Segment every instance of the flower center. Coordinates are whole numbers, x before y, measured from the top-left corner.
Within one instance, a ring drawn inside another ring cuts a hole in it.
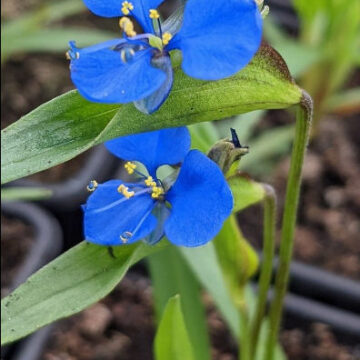
[[[159,181],[155,181],[152,176],[145,177],[147,176],[136,170],[136,164],[132,162],[126,162],[124,166],[129,175],[133,174],[135,172],[145,179],[144,183],[146,187],[145,189],[141,190],[141,193],[147,192],[151,193],[151,196],[153,199],[162,200],[165,193],[164,189]],[[118,192],[127,198],[131,198],[135,195],[135,191],[129,191],[129,188],[122,184],[118,188]]]
[[[149,38],[149,42],[151,46],[160,50],[161,51],[163,50],[164,46],[168,45],[168,44],[172,38],[172,34],[168,32],[163,33],[161,26],[160,16],[159,12],[155,9],[149,9],[149,16],[153,21],[154,28],[158,28],[156,32],[158,36],[151,35]],[[122,4],[121,12],[126,16],[121,17],[119,21],[119,25],[120,27],[128,37],[133,37],[137,35],[134,29],[134,25],[132,21],[126,15],[132,15],[132,10],[134,10],[134,6],[131,2],[125,1]]]

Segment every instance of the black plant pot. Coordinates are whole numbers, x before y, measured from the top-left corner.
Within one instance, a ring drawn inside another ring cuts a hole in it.
[[[356,313],[360,316],[360,283],[345,277],[337,275],[327,271],[295,261],[291,265],[291,272],[290,289],[293,293],[308,297],[315,300],[349,311]]]
[[[337,275],[310,265],[295,261],[291,261],[290,272],[289,293],[286,298],[285,305],[285,311],[293,318],[301,322],[322,322],[331,326],[338,334],[348,336],[360,342],[360,283],[342,276]],[[279,266],[277,257],[274,262],[274,274]]]
[[[265,0],[264,4],[270,6],[270,14],[279,25],[285,28],[290,32],[294,32],[298,31],[299,27],[299,21],[297,17],[296,13],[292,5],[291,0]]]
[[[98,147],[93,148],[83,167],[70,178],[58,183],[52,184],[40,183],[40,182],[24,179],[17,180],[11,183],[10,186],[19,186],[40,187],[48,189],[52,191],[52,195],[51,198],[39,201],[44,206],[56,212],[64,211],[65,212],[77,209],[84,202],[88,195],[86,188],[90,181],[95,179],[97,182],[102,182],[112,177],[114,170],[119,166],[119,160],[108,152],[109,151],[102,145],[96,146]]]
[[[56,257],[62,251],[62,233],[60,225],[54,217],[46,211],[36,205],[28,203],[14,202],[9,203],[3,202],[1,208],[3,213],[9,217],[18,218],[22,220],[33,228],[34,234],[34,242],[31,248],[18,271],[10,287],[13,290],[26,280],[30,275]],[[1,349],[1,358],[4,360],[9,359],[13,359],[13,355],[22,347],[23,341],[6,346]],[[26,342],[38,342],[40,337],[37,333],[27,339]],[[49,331],[45,329],[41,331],[44,334]],[[29,357],[26,359],[38,359],[35,357],[31,358]]]
[[[86,200],[89,194],[86,189],[86,187],[92,179],[100,183],[113,178],[114,172],[120,164],[119,159],[108,152],[104,145],[99,145],[93,149],[83,167],[72,177],[62,182],[51,184],[46,184],[24,179],[17,180],[9,184],[8,186],[42,187],[51,190],[52,194],[51,198],[38,201],[38,203],[50,210],[58,218],[63,230],[64,236],[65,250],[83,240],[82,223],[82,215],[81,206]]]
[[[360,314],[355,312],[347,311],[337,307],[328,305],[311,299],[290,293],[286,295],[284,306],[285,318],[285,323],[290,320],[298,326],[306,325],[310,323],[319,322],[329,325],[341,340],[347,343],[355,345],[359,344],[360,340]],[[273,297],[271,293],[269,297]]]

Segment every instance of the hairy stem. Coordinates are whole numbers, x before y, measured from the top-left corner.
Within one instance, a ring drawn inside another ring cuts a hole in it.
[[[251,343],[251,354],[253,359],[256,354],[256,350],[260,331],[266,308],[267,296],[271,281],[274,255],[275,243],[276,212],[276,195],[273,187],[265,183],[263,186],[266,192],[266,196],[264,200],[264,216],[263,239],[263,258],[259,281],[259,287],[257,301],[254,318],[253,319],[251,329],[251,335],[250,339]]]
[[[279,265],[276,277],[274,298],[271,305],[270,312],[270,326],[267,339],[265,355],[266,360],[272,360],[274,356],[274,352],[280,326],[284,299],[287,289],[290,265],[293,251],[293,241],[296,222],[298,204],[301,182],[301,176],[306,149],[308,142],[312,116],[312,98],[304,91],[302,100],[297,109],[296,118],[295,136],[292,153],[286,193],[285,206],[282,225],[281,243],[279,257]]]

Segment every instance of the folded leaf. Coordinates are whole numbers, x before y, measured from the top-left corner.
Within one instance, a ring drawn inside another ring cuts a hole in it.
[[[89,103],[75,91],[60,96],[41,106],[25,116],[2,132],[2,179],[3,183],[46,169],[73,158],[94,145],[119,136],[171,127],[176,127],[206,121],[218,120],[238,114],[260,109],[276,109],[289,107],[300,102],[301,90],[293,81],[285,63],[279,54],[267,45],[263,44],[251,63],[234,76],[218,81],[207,82],[187,77],[178,66],[175,71],[174,85],[169,97],[160,109],[152,115],[146,115],[136,110],[132,104],[121,105],[112,105]]]
[[[182,359],[191,360],[195,360],[193,350],[185,324],[184,318],[182,313],[180,301],[180,296],[177,295],[169,299],[159,326],[155,339],[154,348],[156,360],[184,360]]]

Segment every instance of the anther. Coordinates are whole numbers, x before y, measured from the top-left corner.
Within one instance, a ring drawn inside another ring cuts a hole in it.
[[[172,38],[172,35],[170,33],[166,32],[162,35],[162,41],[164,45],[167,45]]]
[[[120,28],[124,31],[127,36],[132,37],[136,35],[136,33],[134,30],[134,26],[132,22],[128,17],[124,16],[125,17],[120,18],[119,23]]]
[[[135,169],[136,169],[137,165],[132,162],[126,162],[124,166],[128,173],[129,174],[131,174],[129,175],[133,174]]]
[[[87,191],[91,192],[95,191],[98,186],[98,184],[96,180],[92,180],[88,185],[86,189],[87,189]]]
[[[160,16],[159,12],[155,9],[150,9],[149,12],[149,17],[152,19],[159,19],[160,17]]]
[[[125,48],[120,51],[120,56],[123,63],[126,63],[134,56],[135,52],[132,48],[129,49]]]
[[[133,4],[131,2],[125,1],[122,4],[122,8],[121,10],[124,15],[129,15],[131,10],[135,9],[134,8]]]
[[[74,54],[73,50],[69,50],[71,51],[67,51],[65,54],[66,59],[69,60],[79,59],[80,58],[80,54],[79,52],[75,52]]]
[[[151,197],[154,199],[158,199],[160,196],[164,194],[164,191],[162,187],[154,186],[152,188],[152,192]]]
[[[151,176],[147,176],[149,177],[144,181],[146,186],[152,187],[156,186],[156,183]]]
[[[122,184],[118,187],[117,191],[122,194],[122,195],[128,199],[134,196],[135,194],[135,192],[133,191],[129,191],[129,188],[125,186]]]
[[[128,242],[129,240],[133,235],[130,231],[125,231],[121,236],[120,234],[120,239],[124,244]]]

